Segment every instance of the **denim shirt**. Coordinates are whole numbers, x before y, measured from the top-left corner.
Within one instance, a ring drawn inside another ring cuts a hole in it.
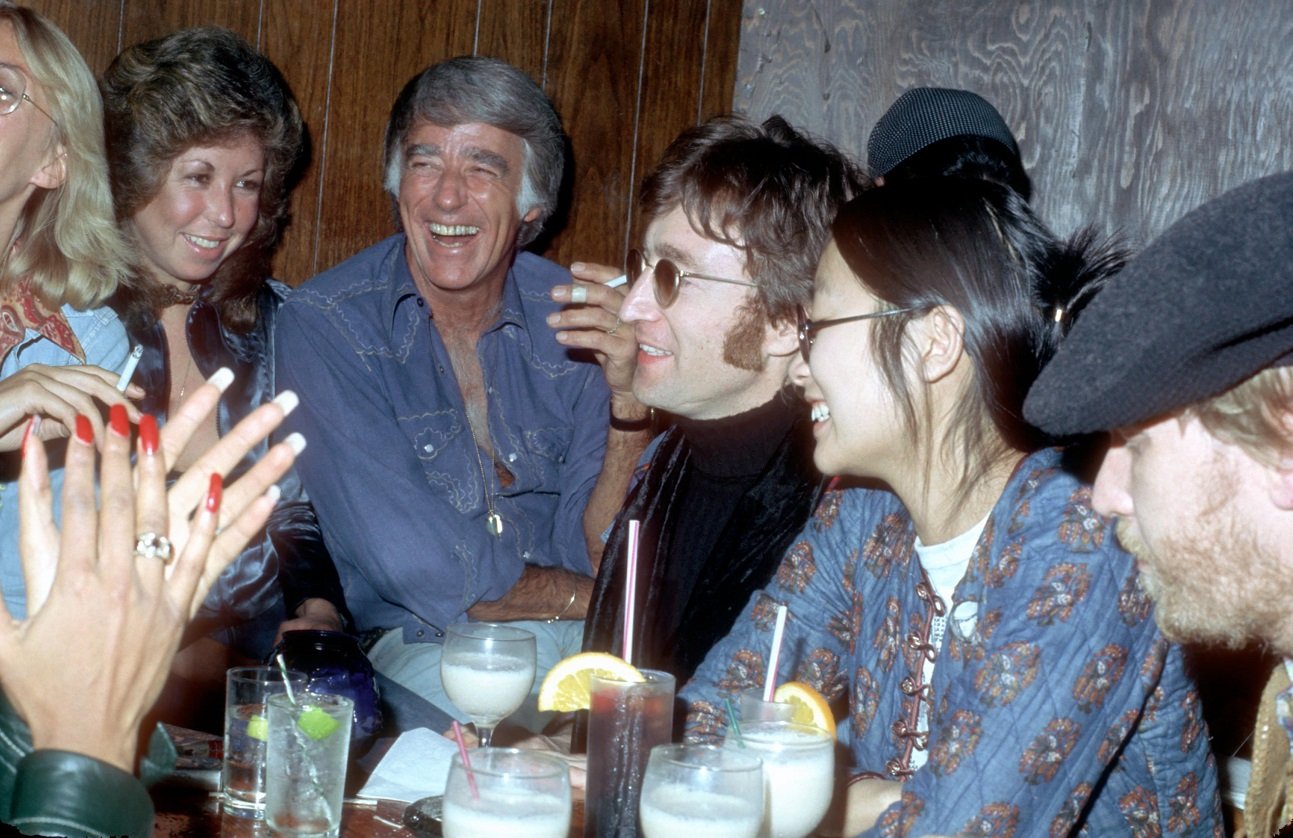
[[[360,253],[298,288],[279,311],[278,342],[279,387],[295,389],[302,402],[287,422],[306,437],[308,446],[298,461],[299,473],[312,499],[358,630],[402,627],[407,642],[439,641],[444,626],[459,620],[475,602],[504,597],[529,564],[592,573],[582,526],[583,511],[602,464],[609,418],[609,393],[599,366],[590,358],[578,359],[556,341],[544,318],[559,307],[547,297],[551,286],[571,281],[566,270],[533,254],[520,253],[508,275],[497,321],[476,345],[488,396],[488,422],[495,456],[515,478],[503,487],[488,460],[480,463],[449,354],[407,267],[404,235],[396,235]],[[487,490],[504,522],[501,537],[487,531]]]
[[[0,457],[0,582],[10,614],[19,620],[26,617],[26,591],[18,548],[19,510],[17,481],[21,464],[20,453],[13,452]],[[64,306],[61,312],[78,339],[85,354],[85,363],[118,372],[122,369],[129,353],[129,345],[124,327],[108,307],[81,311]],[[7,353],[0,364],[0,380],[6,379],[28,365],[69,366],[84,363],[70,352],[32,330],[26,330],[26,339]],[[63,471],[57,467],[51,474],[55,519],[60,519]],[[61,461],[61,455],[54,455],[55,446],[50,445],[53,461]]]

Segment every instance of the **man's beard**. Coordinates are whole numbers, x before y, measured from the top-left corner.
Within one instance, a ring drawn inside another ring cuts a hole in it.
[[[1139,587],[1155,602],[1155,619],[1166,637],[1180,642],[1195,641],[1239,648],[1254,640],[1272,641],[1287,617],[1287,581],[1282,575],[1277,554],[1237,522],[1234,508],[1226,505],[1234,496],[1234,479],[1217,479],[1202,510],[1191,516],[1183,514],[1178,520],[1194,522],[1192,527],[1174,532],[1151,551],[1129,519],[1118,520],[1117,533],[1122,546],[1140,561]]]

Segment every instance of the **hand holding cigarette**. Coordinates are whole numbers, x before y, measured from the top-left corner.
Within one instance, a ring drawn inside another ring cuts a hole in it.
[[[144,391],[136,385],[127,385],[124,390],[118,389],[122,373],[91,365],[53,366],[32,363],[0,381],[0,452],[18,450],[29,418],[36,416],[42,417],[37,436],[46,441],[71,436],[77,414],[85,416],[92,424],[96,441],[103,440],[102,406],[123,405],[129,420],[137,424],[140,412],[129,399],[143,397]]]
[[[607,382],[617,400],[632,401],[631,384],[636,362],[637,347],[632,327],[624,325],[619,316],[620,307],[627,294],[628,279],[618,267],[576,261],[569,266],[574,280],[570,285],[556,285],[550,295],[557,302],[569,304],[559,312],[549,315],[546,322],[556,330],[556,341],[571,347],[591,350],[603,368]]]

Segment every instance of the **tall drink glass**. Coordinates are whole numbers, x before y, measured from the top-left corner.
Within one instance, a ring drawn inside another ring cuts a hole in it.
[[[269,737],[266,772],[265,817],[270,827],[278,833],[293,836],[337,836],[339,832],[353,713],[353,700],[345,696],[306,693],[295,695],[295,703],[286,695],[272,695],[268,702]]]
[[[590,712],[587,736],[587,771],[584,838],[607,838],[611,836],[636,836],[638,832],[638,805],[647,762],[652,747],[671,742],[675,680],[668,672],[641,670],[646,682],[634,683],[592,675],[590,679]]]
[[[703,835],[707,838],[757,838],[762,823],[764,783],[761,760],[751,752],[708,745],[673,744],[657,746],[651,750],[639,807],[642,829],[647,838],[678,838]]]
[[[263,818],[265,787],[265,763],[268,728],[265,702],[269,696],[286,692],[282,672],[277,666],[232,667],[227,671],[222,773],[221,777],[222,807],[226,813],[240,817]],[[288,671],[288,682],[296,693],[304,692],[309,677],[303,672]]]
[[[762,759],[765,783],[765,812],[761,838],[803,838],[815,829],[829,809],[834,789],[834,739],[824,731],[814,727],[781,721],[742,724],[741,737],[745,752],[753,753]],[[742,750],[729,734],[725,747]]]
[[[470,756],[471,778],[459,754],[453,757],[443,799],[443,832],[446,838],[487,838],[491,836],[508,836],[512,838],[568,838],[571,817],[571,794],[568,766],[557,757],[528,750],[501,748],[475,749]]]

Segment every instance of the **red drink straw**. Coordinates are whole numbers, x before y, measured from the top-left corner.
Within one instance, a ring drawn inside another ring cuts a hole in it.
[[[479,799],[479,794],[464,739],[460,723],[455,719],[452,724],[452,731],[458,747],[460,757],[463,763],[470,791],[473,799]]]
[[[780,652],[784,633],[784,629],[787,616],[787,606],[783,604],[778,606],[772,641],[771,653],[764,688],[763,700],[772,703],[776,685],[776,674],[778,669]]]
[[[622,635],[622,656],[627,663],[632,664],[635,614],[638,556],[638,546],[640,530],[640,521],[632,518],[628,523],[628,538],[626,560],[627,579],[625,584]]]

